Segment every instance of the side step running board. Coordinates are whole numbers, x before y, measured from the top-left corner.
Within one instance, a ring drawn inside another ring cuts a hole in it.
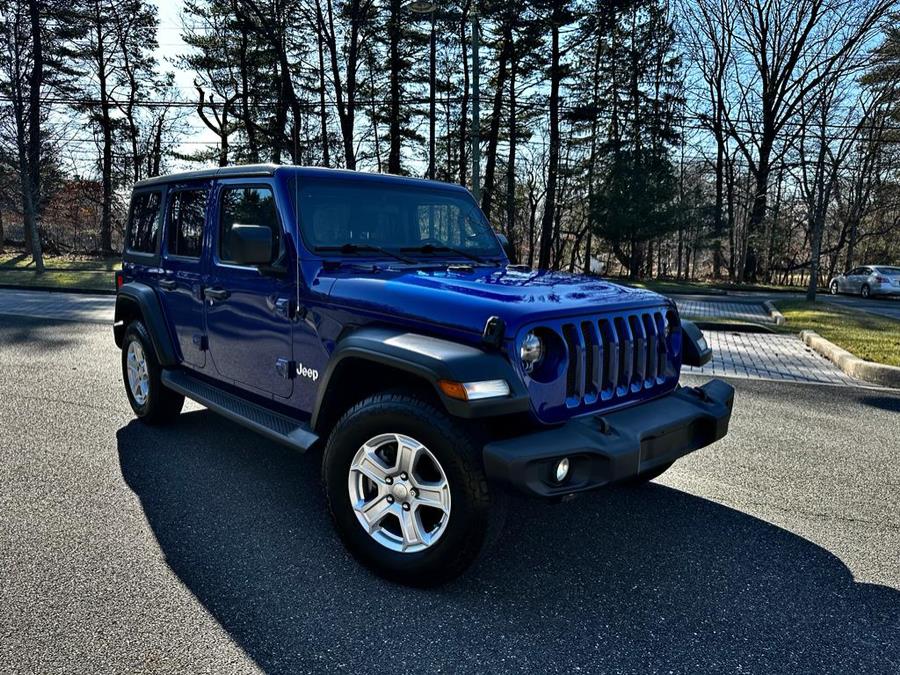
[[[161,378],[165,386],[197,402],[235,422],[251,429],[271,439],[285,444],[304,452],[318,440],[318,436],[310,430],[308,426],[289,417],[272,411],[200,380],[183,371],[163,370]]]

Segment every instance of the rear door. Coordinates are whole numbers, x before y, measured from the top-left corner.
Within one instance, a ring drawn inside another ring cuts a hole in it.
[[[164,302],[171,331],[176,338],[184,363],[197,369],[203,369],[206,364],[206,342],[203,299],[202,292],[205,263],[204,252],[204,236],[206,232],[207,210],[211,186],[207,183],[168,191],[167,197],[165,240],[163,246],[162,264],[163,274],[158,283],[160,294]]]
[[[287,261],[283,222],[273,181],[258,179],[219,180],[214,195],[214,220],[209,272],[204,291],[209,352],[219,377],[254,392],[287,398],[293,393],[291,311],[296,295],[296,261]],[[273,246],[272,265],[285,269],[283,274],[275,274],[270,268],[237,264],[230,255],[230,229],[236,224],[267,226],[272,230]]]

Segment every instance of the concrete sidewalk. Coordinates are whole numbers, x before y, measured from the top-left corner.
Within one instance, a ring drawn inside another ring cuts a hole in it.
[[[2,315],[9,315],[86,322],[112,324],[114,316],[115,296],[108,295],[0,289],[0,323],[4,322]]]
[[[846,385],[861,385],[865,384],[847,375],[831,362],[808,347],[795,335],[784,335],[741,333],[726,331],[704,331],[705,336],[713,351],[713,361],[701,368],[683,368],[684,374],[696,374],[807,383]]]

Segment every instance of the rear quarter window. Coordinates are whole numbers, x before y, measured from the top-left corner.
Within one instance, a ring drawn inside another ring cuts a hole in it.
[[[160,191],[148,191],[133,194],[126,238],[126,251],[141,253],[156,253],[159,238],[161,195]]]

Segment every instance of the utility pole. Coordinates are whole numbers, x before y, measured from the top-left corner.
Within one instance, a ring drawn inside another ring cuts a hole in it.
[[[472,192],[476,202],[480,203],[481,196],[480,173],[480,86],[479,41],[480,37],[479,32],[478,7],[477,2],[473,2],[472,21],[472,62],[473,74],[472,78],[473,100],[472,143]]]

